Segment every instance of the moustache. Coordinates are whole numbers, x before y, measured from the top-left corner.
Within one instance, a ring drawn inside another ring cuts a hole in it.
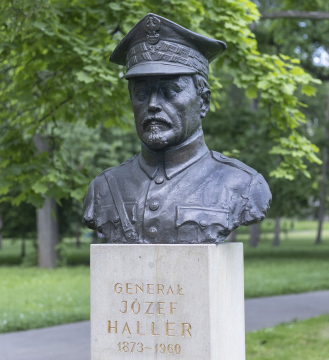
[[[150,123],[154,122],[163,123],[170,127],[173,125],[171,121],[160,116],[156,116],[152,115],[147,117],[142,120],[141,125],[143,128],[144,130]]]

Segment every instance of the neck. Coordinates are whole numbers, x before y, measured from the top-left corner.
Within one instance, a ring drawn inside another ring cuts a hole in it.
[[[202,135],[203,137],[203,131],[201,125],[200,125],[192,135],[181,143],[173,146],[165,147],[161,149],[152,149],[147,146],[143,141],[141,144],[143,150],[143,147],[149,151],[160,155],[160,153],[168,152],[177,150],[193,142],[199,137]]]
[[[205,156],[209,151],[205,143],[201,126],[194,134],[181,144],[175,146],[169,147],[157,152],[150,149],[143,143],[142,144],[141,154],[139,157],[139,162],[142,169],[152,179],[158,172],[163,170],[167,179],[171,178]]]

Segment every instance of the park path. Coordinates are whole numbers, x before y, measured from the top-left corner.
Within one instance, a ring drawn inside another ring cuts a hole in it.
[[[76,323],[57,326],[48,328],[9,333],[0,335],[0,360],[90,360],[90,350],[89,339],[90,323],[87,321]],[[295,320],[301,320],[317,316],[323,314],[329,314],[329,290],[291,295],[286,295],[251,299],[245,300],[246,328],[247,332],[273,326],[285,322],[289,322]]]

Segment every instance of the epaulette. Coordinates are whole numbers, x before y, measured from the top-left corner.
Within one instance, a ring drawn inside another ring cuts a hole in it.
[[[104,170],[95,177],[97,178],[101,176],[106,172],[114,168],[115,167],[110,167]]]
[[[121,164],[117,167],[125,165],[132,161],[137,155],[138,157],[138,154],[135,154],[133,157],[128,159]],[[108,171],[115,168],[116,167],[110,167],[106,169],[97,175],[96,178],[101,176]]]
[[[220,153],[213,151],[211,151],[212,157],[219,162],[226,164],[244,171],[253,176],[257,174],[257,171],[252,168],[248,166],[242,162],[236,159],[227,157]]]
[[[135,154],[133,157],[128,159],[118,166],[123,166],[129,163],[135,159],[138,154]]]

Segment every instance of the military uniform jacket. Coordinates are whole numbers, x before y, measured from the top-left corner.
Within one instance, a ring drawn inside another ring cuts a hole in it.
[[[248,225],[262,220],[267,212],[271,199],[271,195],[268,185],[261,174],[237,160],[228,158],[217,152],[208,151],[201,128],[183,144],[162,152],[154,152],[143,145],[140,153],[119,166],[105,170],[91,182],[84,203],[84,213],[83,222],[90,228],[99,231],[111,243],[217,243],[225,240],[232,230],[241,225]],[[127,224],[122,213],[129,219]]]

